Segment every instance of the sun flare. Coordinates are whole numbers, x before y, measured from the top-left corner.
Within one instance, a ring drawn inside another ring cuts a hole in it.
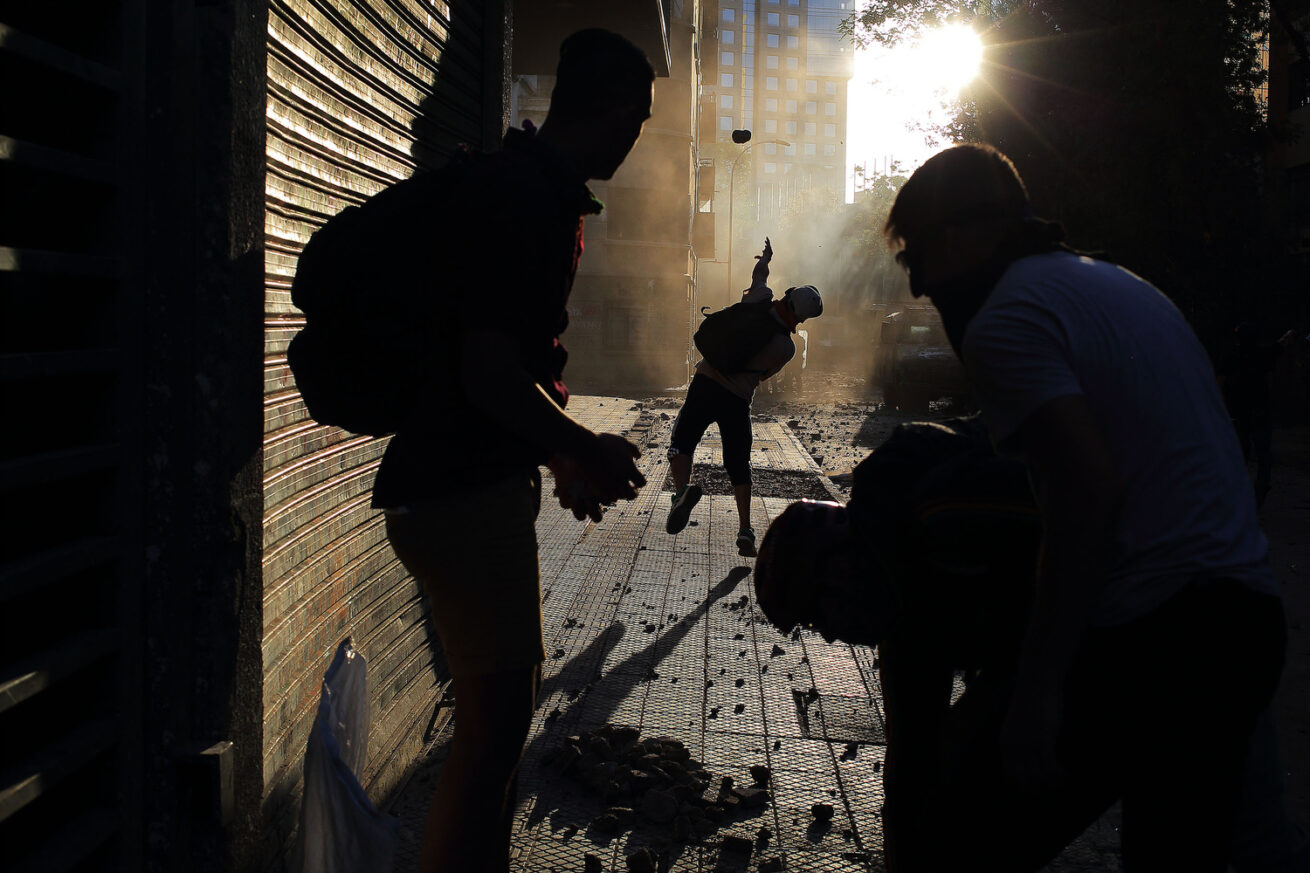
[[[916,42],[900,46],[882,55],[871,72],[874,80],[893,92],[903,94],[944,94],[954,98],[960,89],[978,74],[982,57],[982,46],[978,34],[966,24],[946,26],[926,33]]]

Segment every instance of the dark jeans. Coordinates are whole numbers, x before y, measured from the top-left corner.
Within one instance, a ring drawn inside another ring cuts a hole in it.
[[[682,408],[674,423],[670,446],[670,456],[676,453],[691,456],[710,423],[717,423],[720,433],[725,469],[733,485],[751,484],[749,454],[753,439],[750,421],[750,404],[707,376],[698,373],[692,380]]]
[[[936,840],[914,840],[922,863],[899,851],[906,870],[1009,871],[1039,870],[1118,799],[1123,803],[1122,851],[1126,871],[1224,872],[1244,766],[1255,720],[1269,703],[1281,672],[1285,639],[1281,601],[1249,590],[1229,579],[1192,584],[1154,612],[1124,626],[1090,632],[1073,665],[1064,688],[1064,720],[1057,748],[1065,779],[1059,790],[1038,796],[1019,792],[1004,783],[998,750],[999,722],[1005,711],[1004,693],[981,684],[964,694],[994,695],[994,701],[953,709],[982,719],[969,727],[970,740],[953,772],[947,775],[932,819],[944,825]]]

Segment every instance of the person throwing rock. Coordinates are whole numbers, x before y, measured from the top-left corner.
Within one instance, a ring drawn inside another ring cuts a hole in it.
[[[711,422],[719,426],[725,470],[732,485],[740,523],[736,543],[741,556],[755,556],[755,534],[750,522],[751,474],[749,454],[753,439],[750,418],[751,401],[760,383],[778,373],[795,355],[796,347],[792,337],[798,324],[823,313],[822,297],[812,284],[791,287],[777,300],[767,283],[772,255],[772,247],[767,237],[762,253],[756,259],[751,284],[738,303],[708,315],[694,338],[701,354],[683,406],[675,420],[669,451],[670,467],[675,486],[665,530],[674,535],[686,528],[692,511],[702,496],[701,486],[691,483],[694,451]]]

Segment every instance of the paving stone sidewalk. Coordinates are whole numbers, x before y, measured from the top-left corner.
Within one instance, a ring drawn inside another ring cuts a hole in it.
[[[598,525],[579,522],[547,498],[538,521],[546,660],[539,706],[524,757],[510,868],[515,871],[584,871],[585,855],[595,855],[604,870],[627,871],[627,857],[645,846],[653,851],[660,871],[744,870],[837,871],[880,870],[883,738],[875,654],[869,649],[826,643],[814,633],[781,636],[762,619],[749,578],[754,559],[738,557],[734,543],[737,527],[735,504],[730,495],[708,494],[692,512],[690,525],[676,537],[665,534],[667,446],[672,414],[618,398],[578,397],[569,410],[594,429],[629,434],[638,444],[653,444],[639,463],[649,483],[636,500],[611,509]],[[609,724],[635,727],[643,737],[674,737],[713,777],[715,788],[726,775],[739,787],[752,784],[751,766],[770,767],[771,803],[732,813],[701,842],[674,840],[671,826],[638,819],[636,826],[616,835],[591,826],[608,805],[552,762],[552,753],[574,737]],[[784,423],[759,422],[750,463],[755,467],[822,478],[820,470]],[[393,807],[407,827],[398,871],[416,870],[416,842],[445,737],[439,737],[419,773]],[[1118,870],[1116,853],[1106,856],[1106,839],[1084,839],[1058,871]],[[753,502],[752,525],[761,534],[790,499],[758,496]],[[721,461],[713,428],[696,460]],[[816,803],[832,806],[832,820],[819,823],[810,810]]]

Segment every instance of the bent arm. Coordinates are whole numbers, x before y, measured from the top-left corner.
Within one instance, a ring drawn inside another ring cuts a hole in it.
[[[1090,614],[1103,587],[1110,565],[1115,523],[1123,496],[1123,483],[1084,395],[1066,395],[1046,402],[1018,429],[1019,443],[1029,469],[1045,528],[1031,620],[1021,651],[1018,682],[1039,688],[1057,688],[1062,684],[1082,638]]]
[[[596,434],[569,416],[534,380],[521,363],[516,343],[504,333],[490,330],[467,330],[464,335],[461,352],[460,382],[471,404],[505,430],[526,441],[540,445],[549,453],[581,458],[590,455],[598,438]]]

